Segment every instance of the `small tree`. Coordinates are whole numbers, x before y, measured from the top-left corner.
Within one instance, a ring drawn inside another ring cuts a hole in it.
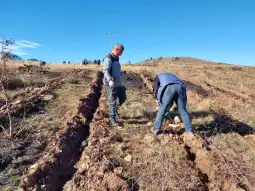
[[[1,46],[1,51],[2,69],[0,78],[0,82],[1,88],[2,89],[6,104],[8,117],[9,121],[9,136],[12,137],[13,137],[14,130],[13,129],[11,116],[10,107],[10,102],[9,104],[10,99],[8,94],[5,88],[5,84],[8,80],[7,63],[8,61],[11,57],[11,52],[10,45],[14,44],[14,41],[11,39],[5,40],[3,36],[3,38],[1,42],[0,40]],[[0,125],[3,130],[8,134],[5,129],[2,125]]]

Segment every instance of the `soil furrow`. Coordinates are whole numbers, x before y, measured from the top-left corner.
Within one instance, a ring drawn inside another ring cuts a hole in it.
[[[127,185],[124,180],[123,180],[114,173],[113,172],[113,166],[111,162],[107,157],[107,154],[105,148],[110,145],[119,139],[116,135],[112,134],[109,128],[109,124],[107,110],[105,92],[104,90],[100,100],[100,104],[97,110],[94,118],[91,124],[90,135],[87,142],[88,146],[84,150],[80,159],[76,165],[77,171],[73,177],[64,186],[63,190],[88,190],[107,191],[124,190],[128,190]]]
[[[31,166],[28,173],[21,178],[20,190],[47,190],[51,191],[56,190],[61,190],[64,184],[76,171],[73,166],[79,159],[81,154],[80,147],[82,146],[82,142],[88,138],[89,132],[89,124],[93,117],[93,115],[96,110],[98,106],[98,102],[101,95],[102,81],[103,76],[101,72],[97,72],[97,76],[92,82],[90,86],[90,91],[88,95],[83,99],[78,107],[77,115],[73,116],[68,122],[66,128],[57,133],[57,137],[56,141],[52,144],[53,148],[47,155],[42,158],[35,164]],[[81,114],[84,116],[85,120],[81,118],[79,114]]]

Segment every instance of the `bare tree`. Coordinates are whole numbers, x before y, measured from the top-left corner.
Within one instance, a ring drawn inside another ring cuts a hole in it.
[[[8,80],[7,62],[11,57],[11,52],[10,45],[14,44],[14,41],[11,39],[5,40],[3,36],[3,38],[1,42],[0,40],[1,46],[1,54],[2,66],[2,70],[0,78],[0,82],[1,88],[2,89],[5,100],[5,102],[7,110],[9,122],[9,136],[12,137],[13,137],[14,132],[12,124],[11,114],[10,109],[10,102],[9,104],[10,99],[5,87],[5,84]],[[0,124],[0,126],[7,134],[7,132],[4,127]]]

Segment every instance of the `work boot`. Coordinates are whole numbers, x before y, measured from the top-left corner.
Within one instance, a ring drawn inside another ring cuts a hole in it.
[[[184,141],[190,141],[194,140],[195,137],[193,133],[191,132],[184,132],[183,135]]]
[[[110,122],[113,127],[116,127],[120,129],[122,128],[116,120],[117,119],[110,119]]]
[[[155,136],[159,135],[161,131],[158,129],[156,129],[152,128],[151,130],[154,136]]]

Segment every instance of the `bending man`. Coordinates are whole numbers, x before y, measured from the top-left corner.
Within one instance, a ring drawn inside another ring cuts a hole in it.
[[[160,133],[160,131],[164,117],[166,112],[168,112],[173,103],[174,102],[175,102],[178,108],[182,121],[184,122],[186,134],[189,138],[193,138],[193,130],[189,115],[186,108],[187,102],[187,98],[185,85],[183,81],[173,74],[169,73],[158,73],[154,80],[154,84],[153,91],[154,95],[159,106],[154,126],[154,134],[156,135]]]

